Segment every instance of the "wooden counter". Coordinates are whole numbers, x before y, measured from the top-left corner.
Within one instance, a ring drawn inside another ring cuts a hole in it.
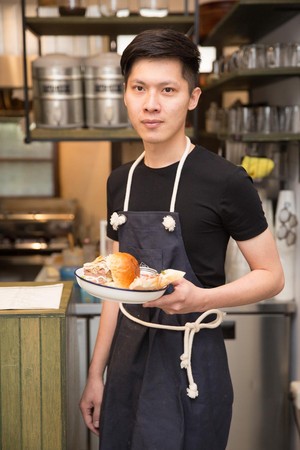
[[[4,450],[14,449],[33,450],[56,450],[75,449],[70,442],[72,418],[69,418],[67,412],[73,400],[68,392],[76,382],[77,347],[76,342],[76,323],[73,315],[71,302],[72,282],[65,282],[59,309],[45,310],[0,310],[0,448]],[[9,286],[26,286],[52,284],[50,283],[6,283],[0,283],[0,287]],[[76,407],[79,415],[78,404]]]

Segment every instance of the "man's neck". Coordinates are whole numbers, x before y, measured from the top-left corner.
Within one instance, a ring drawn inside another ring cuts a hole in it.
[[[163,142],[158,144],[146,143],[144,141],[145,156],[144,161],[145,165],[151,168],[159,168],[166,167],[175,163],[179,161],[186,149],[187,145],[187,140],[185,136],[180,141],[178,140],[175,142]],[[189,146],[189,151],[194,147],[191,143]]]

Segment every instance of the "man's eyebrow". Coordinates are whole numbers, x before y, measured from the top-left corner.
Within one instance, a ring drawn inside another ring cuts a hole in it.
[[[146,83],[141,80],[137,78],[133,79],[131,79],[130,82],[133,83],[141,84],[145,84]]]
[[[162,81],[156,84],[160,85],[158,86],[173,85],[178,85],[178,82],[174,80],[169,80],[167,79]],[[148,84],[144,81],[137,78],[130,80],[131,83],[135,83],[143,85],[144,85]]]

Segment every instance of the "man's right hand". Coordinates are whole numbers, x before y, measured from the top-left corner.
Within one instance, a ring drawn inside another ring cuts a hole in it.
[[[82,395],[79,406],[85,423],[90,430],[94,433],[99,436],[100,411],[102,400],[104,385],[102,378],[99,376],[88,377],[87,383]]]

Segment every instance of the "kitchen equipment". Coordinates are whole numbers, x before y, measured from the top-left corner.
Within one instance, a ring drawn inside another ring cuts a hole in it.
[[[87,127],[125,127],[129,126],[127,113],[123,99],[123,79],[120,67],[120,57],[117,53],[107,52],[85,59],[84,75],[85,95],[86,117]]]
[[[125,17],[129,16],[130,10],[129,12],[129,7],[128,0],[99,0],[99,6],[100,14],[107,17],[112,16],[121,17]]]
[[[59,10],[59,14],[62,16],[84,16],[86,12],[86,1],[84,0],[58,0],[57,2]]]
[[[246,69],[251,69],[264,68],[265,66],[265,46],[262,44],[251,44],[242,47],[242,67]]]
[[[267,300],[257,304],[225,309],[226,315],[222,326],[232,379],[234,392],[233,418],[227,446],[228,450],[287,450],[289,446],[289,435],[290,417],[289,406],[290,354],[291,322],[295,309],[295,302],[280,302],[276,300]]]
[[[275,44],[266,45],[266,67],[287,67],[289,66],[288,49],[288,45],[284,43],[273,43]]]
[[[288,65],[292,67],[299,67],[300,65],[300,42],[292,42],[287,44],[287,51]]]
[[[168,15],[168,0],[140,0],[139,3],[139,12],[141,16],[146,17],[155,17],[160,18],[164,17]]]
[[[81,59],[63,54],[49,54],[38,58],[32,62],[33,92],[33,103],[35,120],[38,127],[51,128],[73,128],[84,126],[83,107],[82,72],[81,71]]]
[[[50,255],[54,253],[60,253],[69,247],[68,235],[71,233],[75,236],[77,225],[77,204],[75,200],[70,200],[58,198],[43,198],[25,199],[12,198],[8,199],[0,199],[0,265],[1,269],[0,281],[30,281],[34,280]]]

